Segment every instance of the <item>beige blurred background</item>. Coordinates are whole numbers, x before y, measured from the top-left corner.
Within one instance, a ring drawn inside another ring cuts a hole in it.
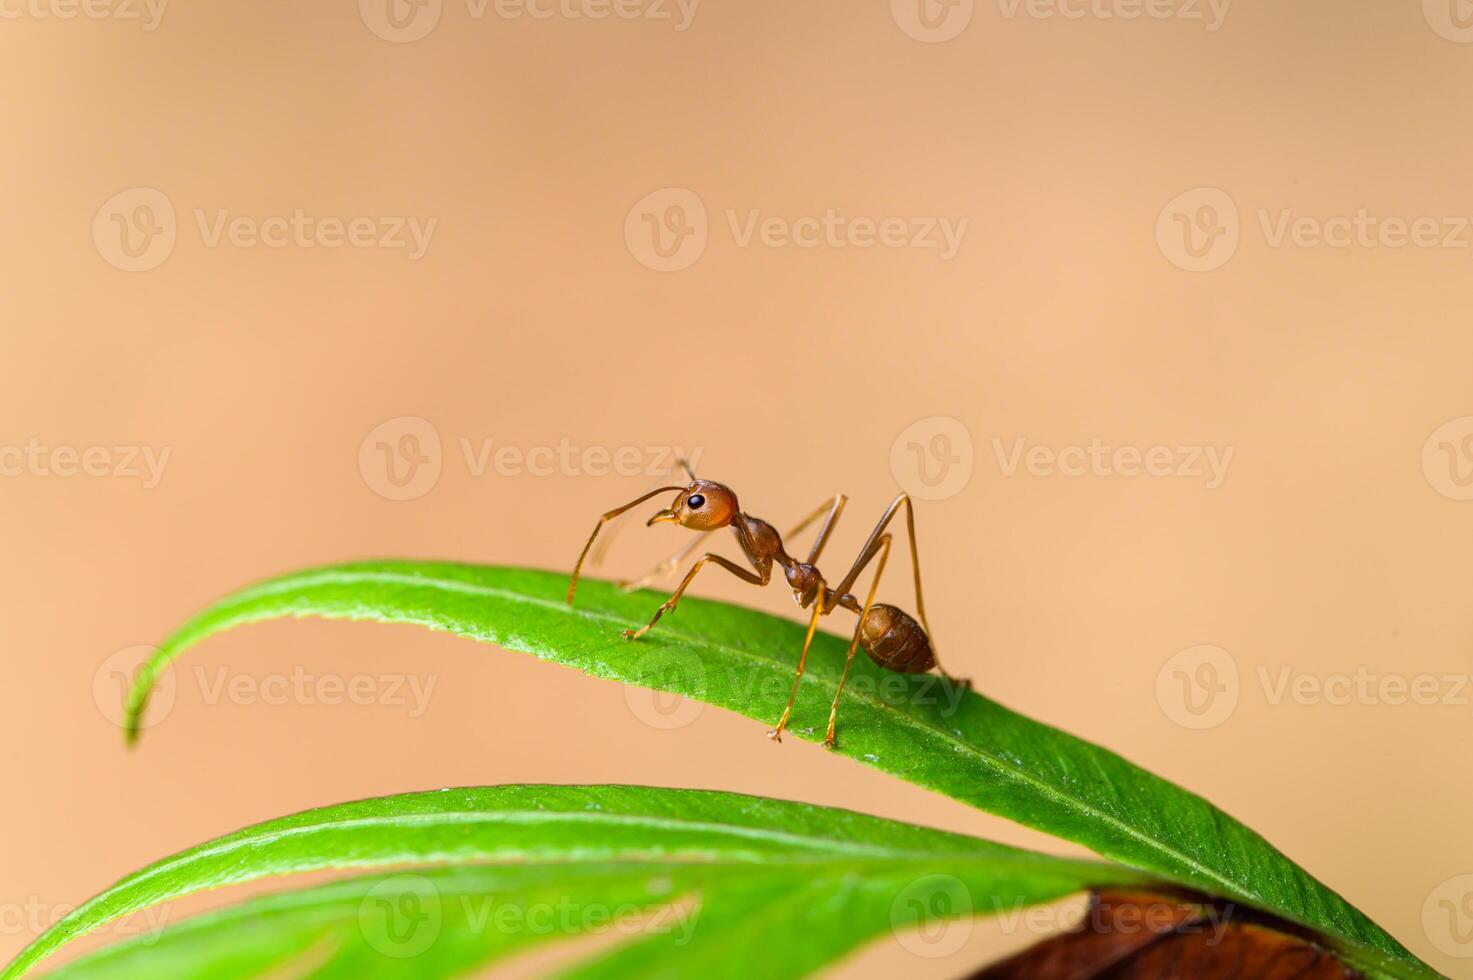
[[[260,819],[347,799],[444,785],[612,781],[739,790],[837,805],[1068,853],[1066,846],[803,744],[770,745],[758,723],[709,708],[668,728],[675,706],[633,709],[621,687],[476,644],[407,628],[308,622],[262,625],[213,640],[182,665],[174,704],[130,754],[113,723],[120,671],[200,605],[249,580],[313,563],[397,555],[567,568],[595,515],[649,487],[668,447],[684,447],[756,513],[785,524],[839,489],[853,498],[830,554],[854,551],[898,485],[915,490],[932,619],[952,666],[1004,703],[1106,745],[1215,801],[1265,835],[1446,973],[1473,976],[1473,922],[1441,911],[1473,891],[1468,758],[1473,746],[1473,384],[1473,194],[1466,94],[1473,79],[1473,27],[1460,0],[1250,2],[1094,0],[642,3],[335,0],[332,4],[2,0],[0,398],[0,612],[7,680],[0,692],[10,805],[0,809],[0,954],[7,957],[73,904],[150,859]],[[834,976],[951,976],[1034,937],[982,921],[943,955],[889,938],[835,968]],[[635,573],[681,539],[669,528],[622,535],[607,571]],[[279,692],[283,677],[368,682],[370,704]],[[793,615],[788,596],[709,576],[696,589]],[[886,594],[911,602],[901,575]]]

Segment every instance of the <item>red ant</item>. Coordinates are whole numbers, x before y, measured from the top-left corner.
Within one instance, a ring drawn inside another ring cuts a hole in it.
[[[770,581],[774,562],[779,565],[799,607],[812,610],[789,701],[770,737],[777,741],[789,720],[819,618],[842,606],[859,616],[829,718],[824,746],[834,748],[837,706],[857,648],[862,647],[878,666],[909,675],[937,667],[946,678],[966,685],[940,668],[929,634],[922,594],[912,506],[909,496],[902,492],[891,502],[843,579],[830,589],[816,564],[848,500],[842,493],[822,504],[787,533],[791,539],[822,517],[817,539],[803,562],[786,553],[782,537],[771,524],[741,511],[734,491],[721,483],[697,479],[687,463],[680,461],[691,480],[688,486],[663,486],[602,515],[574,567],[566,598],[571,606],[581,570],[599,532],[607,522],[659,494],[674,491],[679,493],[672,505],[659,511],[647,523],[647,527],[667,521],[702,533],[693,543],[660,563],[639,581],[619,583],[627,592],[643,587],[684,560],[710,533],[731,526],[752,570],[709,551],[696,561],[673,594],[657,608],[646,626],[621,631],[625,639],[636,640],[652,629],[666,612],[673,612],[698,572],[710,562],[754,585],[765,586]],[[891,534],[884,529],[904,506],[920,622],[895,606],[873,602],[891,545]],[[874,559],[879,558],[866,600],[861,604],[850,591],[859,575]]]

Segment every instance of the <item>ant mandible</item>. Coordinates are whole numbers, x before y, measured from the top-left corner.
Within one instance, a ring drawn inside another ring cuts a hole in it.
[[[626,640],[637,640],[654,627],[666,612],[672,612],[700,570],[711,562],[752,585],[765,586],[770,580],[774,563],[779,565],[799,607],[812,609],[790,696],[778,724],[767,735],[778,742],[789,720],[819,618],[842,606],[859,617],[829,716],[824,746],[834,748],[837,707],[857,648],[862,648],[878,666],[904,674],[924,673],[935,666],[947,679],[963,684],[968,682],[951,677],[938,663],[924,609],[912,503],[903,491],[891,502],[843,579],[831,589],[816,565],[848,499],[840,493],[818,507],[783,536],[771,524],[741,511],[734,491],[721,483],[698,479],[684,460],[680,463],[690,478],[689,486],[662,486],[600,516],[573,570],[565,601],[572,606],[583,564],[604,525],[647,500],[666,492],[679,493],[672,505],[657,512],[646,524],[673,523],[700,532],[700,536],[638,581],[619,583],[626,592],[641,588],[676,566],[713,532],[731,526],[752,570],[711,552],[703,554],[689,570],[674,593],[656,609],[646,626],[621,631]],[[886,528],[903,506],[910,547],[919,622],[897,607],[873,602],[892,542]],[[782,538],[796,536],[822,517],[818,536],[804,562],[786,553]],[[849,591],[870,562],[877,561],[869,591],[862,605]]]

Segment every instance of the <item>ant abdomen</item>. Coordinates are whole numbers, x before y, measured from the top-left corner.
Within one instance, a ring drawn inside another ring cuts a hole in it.
[[[860,645],[876,664],[889,670],[901,673],[923,673],[935,666],[935,657],[928,637],[921,624],[903,610],[887,604],[874,604],[859,624]]]

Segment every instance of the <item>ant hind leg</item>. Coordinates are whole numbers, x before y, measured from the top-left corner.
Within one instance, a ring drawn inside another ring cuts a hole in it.
[[[813,602],[813,609],[797,667],[789,700],[781,717],[775,728],[766,734],[775,741],[781,742],[781,734],[790,717],[800,682],[805,670],[807,658],[820,616],[824,615],[824,601],[820,598]],[[824,589],[823,582],[819,581],[819,595],[822,596]]]
[[[880,579],[883,573],[888,556],[891,542],[891,534],[884,534],[878,540],[875,552],[878,556],[878,562],[874,576],[848,649],[844,669],[831,708],[824,744],[826,748],[832,749],[836,747],[836,726],[837,708],[860,641],[861,632],[865,618],[873,605]]]

